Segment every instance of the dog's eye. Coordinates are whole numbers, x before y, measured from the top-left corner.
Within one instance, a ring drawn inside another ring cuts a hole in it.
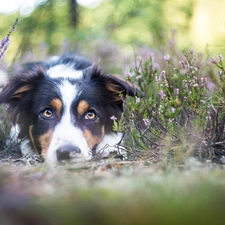
[[[47,118],[51,118],[53,115],[52,109],[48,108],[44,109],[41,113],[42,117]]]
[[[95,111],[94,110],[90,110],[86,113],[85,118],[86,119],[91,120],[96,119],[97,115]]]

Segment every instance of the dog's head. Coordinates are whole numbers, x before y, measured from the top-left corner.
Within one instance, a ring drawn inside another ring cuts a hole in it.
[[[19,73],[11,79],[5,87],[0,95],[0,103],[5,103],[9,104],[12,114],[14,123],[18,125],[20,129],[18,137],[21,139],[28,139],[31,147],[38,153],[43,155],[46,160],[54,163],[58,160],[68,159],[73,155],[79,155],[88,160],[103,144],[112,144],[105,141],[110,139],[110,134],[114,141],[114,145],[118,142],[112,129],[113,123],[112,116],[116,117],[119,121],[123,108],[123,101],[121,97],[127,95],[136,96],[136,89],[126,82],[114,76],[105,74],[86,60],[79,58],[63,57],[49,63],[38,63],[28,65],[25,70]]]

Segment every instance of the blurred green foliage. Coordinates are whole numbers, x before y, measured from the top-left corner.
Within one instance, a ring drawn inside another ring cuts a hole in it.
[[[78,12],[78,25],[72,23],[71,16],[71,0],[66,1],[62,0],[49,0],[36,7],[32,14],[22,17],[19,12],[8,15],[0,14],[0,36],[4,36],[17,16],[20,20],[20,23],[15,34],[11,41],[11,45],[8,53],[6,56],[7,61],[18,59],[31,51],[35,55],[35,59],[40,58],[70,50],[74,50],[83,52],[90,51],[95,47],[97,42],[111,41],[123,46],[121,50],[145,44],[152,46],[162,47],[165,43],[166,38],[171,29],[174,27],[187,34],[189,29],[195,4],[194,0],[189,1],[187,0],[178,1],[175,3],[171,0],[133,0],[129,1],[121,0],[113,0],[103,1],[97,8],[86,8],[78,5],[77,14]]]
[[[154,47],[163,48],[173,28],[178,31],[178,36],[177,40],[179,48],[193,46],[206,48],[211,51],[211,48],[217,46],[216,53],[223,53],[224,49],[222,45],[224,38],[223,33],[224,29],[222,14],[223,3],[218,0],[203,5],[204,0],[132,0],[128,1],[124,0],[102,0],[101,4],[94,8],[86,8],[78,4],[76,9],[72,7],[72,2],[77,2],[74,0],[47,0],[39,4],[31,14],[26,15],[22,15],[18,12],[10,14],[0,14],[0,38],[5,36],[16,18],[19,18],[20,22],[16,32],[12,37],[10,47],[5,59],[6,61],[11,63],[18,59],[41,59],[50,55],[59,54],[68,51],[76,51],[92,59],[92,54],[99,56],[96,61],[105,59],[105,52],[100,54],[99,49],[105,51],[107,43],[114,43],[115,46],[107,50],[113,53],[113,48],[119,47],[119,51],[124,55],[128,54],[132,55],[133,49],[146,45],[150,47]],[[74,19],[74,14],[77,14],[77,23],[73,21]],[[205,19],[207,26],[202,22],[201,18]],[[213,38],[214,42],[208,42]]]

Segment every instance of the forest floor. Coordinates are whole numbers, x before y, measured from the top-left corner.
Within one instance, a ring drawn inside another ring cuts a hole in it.
[[[225,166],[208,162],[202,163],[193,158],[189,158],[183,163],[179,165],[166,164],[162,162],[154,163],[145,160],[133,161],[123,161],[112,159],[53,166],[46,165],[45,163],[39,163],[32,165],[25,165],[18,163],[2,162],[0,166],[0,224],[8,225],[45,224],[53,225],[64,224],[136,224],[224,224],[225,220]]]

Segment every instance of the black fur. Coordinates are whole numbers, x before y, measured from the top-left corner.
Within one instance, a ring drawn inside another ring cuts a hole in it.
[[[54,120],[46,122],[39,119],[40,110],[41,106],[46,105],[53,99],[61,97],[58,89],[58,85],[62,80],[62,78],[50,78],[46,73],[48,69],[57,65],[64,64],[72,67],[76,70],[83,70],[83,78],[79,79],[68,79],[71,83],[75,84],[79,91],[79,95],[74,100],[74,109],[76,109],[76,105],[82,100],[86,100],[91,105],[98,110],[101,119],[100,123],[105,125],[106,133],[112,132],[113,121],[109,118],[113,115],[119,119],[123,110],[123,101],[121,97],[127,95],[134,96],[138,95],[136,88],[114,76],[105,74],[99,69],[87,60],[79,56],[65,55],[61,57],[53,60],[28,64],[24,65],[24,69],[11,78],[3,90],[0,95],[0,104],[2,103],[9,104],[9,108],[12,118],[14,124],[19,124],[21,130],[18,137],[22,139],[29,138],[29,126],[33,124],[33,134],[35,137],[44,133],[49,129],[53,129],[54,127],[61,118],[54,118]],[[76,110],[73,112],[74,116],[75,126],[88,126],[81,121],[76,116]],[[89,129],[93,132],[97,132],[98,130],[94,122],[88,123]]]

